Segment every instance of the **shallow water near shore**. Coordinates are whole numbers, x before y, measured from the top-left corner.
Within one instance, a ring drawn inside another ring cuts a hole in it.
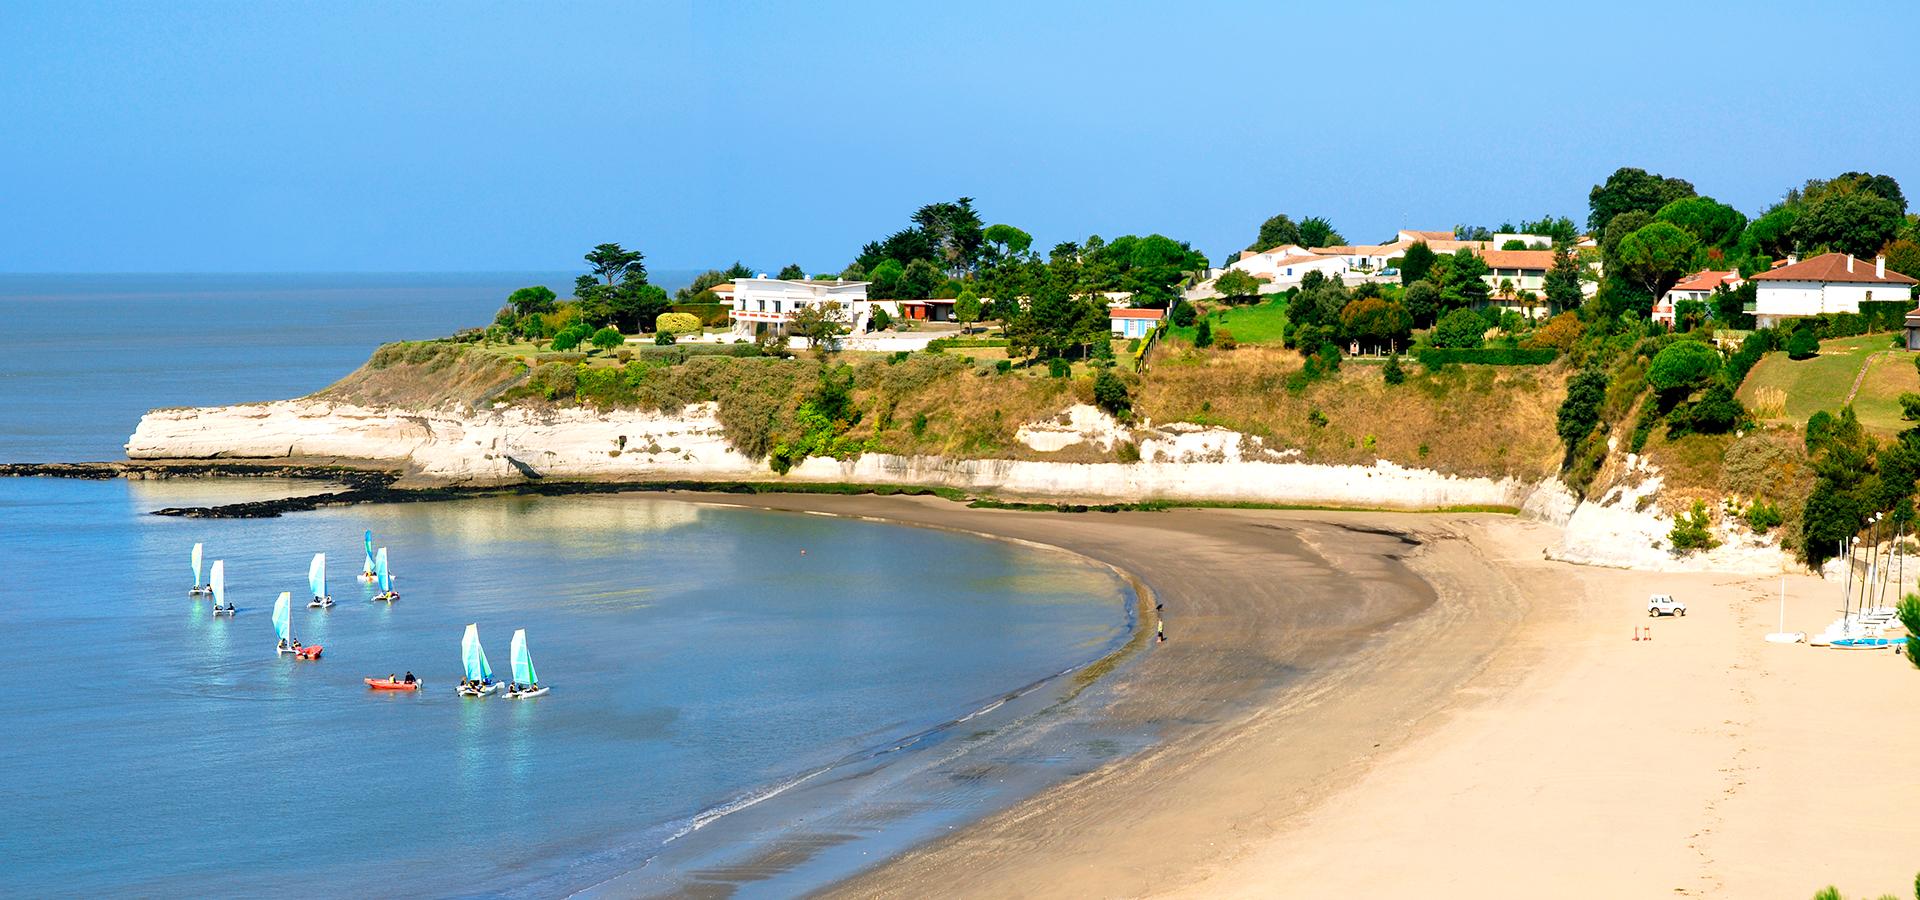
[[[182,520],[144,515],[151,508],[272,495],[307,486],[248,481],[96,482],[0,478],[0,567],[37,576],[0,588],[0,627],[11,676],[36,688],[10,701],[10,750],[0,757],[0,852],[8,893],[258,895],[294,884],[319,895],[556,895],[594,887],[613,894],[705,883],[767,896],[804,890],[1041,784],[1048,766],[1000,768],[979,788],[936,769],[984,734],[1015,735],[1057,695],[1058,674],[1108,653],[1128,636],[1128,589],[1112,571],[1068,554],[945,532],[826,517],[717,507],[653,497],[523,498],[331,509],[267,520]],[[512,629],[525,627],[549,695],[531,701],[457,698],[460,631],[475,621],[501,676]],[[225,563],[236,618],[212,620],[208,602],[187,597],[193,541]],[[866,824],[781,865],[734,857],[777,847],[800,821]],[[390,550],[402,599],[389,608],[357,579],[361,528]],[[295,635],[326,652],[308,664],[275,655],[268,608],[279,590],[295,592]],[[334,609],[305,608],[304,569],[312,552],[327,551]],[[427,684],[419,695],[370,692],[360,679],[411,670]],[[995,754],[1051,753],[1009,739]],[[753,802],[804,777],[805,787]],[[740,864],[747,881],[711,868]]]

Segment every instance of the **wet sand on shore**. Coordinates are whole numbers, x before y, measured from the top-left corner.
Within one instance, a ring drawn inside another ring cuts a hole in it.
[[[753,497],[751,505],[883,518],[1051,543],[1122,567],[1140,576],[1164,601],[1169,638],[1112,676],[1110,717],[1156,727],[1163,740],[1145,752],[1067,782],[832,887],[829,896],[1127,897],[1572,896],[1802,897],[1831,882],[1848,895],[1905,894],[1920,867],[1920,778],[1911,773],[1920,745],[1920,673],[1887,652],[1848,652],[1763,642],[1775,626],[1781,577],[1649,573],[1574,566],[1542,559],[1554,528],[1510,516],[1212,510],[1109,514],[1009,513],[910,497]],[[1835,616],[1840,587],[1808,576],[1787,576],[1787,628],[1814,632]],[[1648,620],[1646,596],[1670,591],[1690,604],[1689,617]]]

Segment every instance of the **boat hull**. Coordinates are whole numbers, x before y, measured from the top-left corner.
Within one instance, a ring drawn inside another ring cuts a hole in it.
[[[550,687],[538,687],[529,691],[508,692],[503,695],[505,699],[523,699],[541,696],[550,692]]]
[[[410,683],[389,681],[385,679],[378,679],[369,677],[363,679],[370,689],[385,691],[418,691],[422,683],[418,681]]]

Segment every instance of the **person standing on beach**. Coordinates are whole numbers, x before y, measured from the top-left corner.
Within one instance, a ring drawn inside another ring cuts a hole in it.
[[[1166,638],[1164,626],[1164,620],[1160,620],[1157,624],[1157,635],[1158,641],[1162,643],[1166,642]]]

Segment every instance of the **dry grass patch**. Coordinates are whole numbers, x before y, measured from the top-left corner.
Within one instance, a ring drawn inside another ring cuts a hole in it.
[[[310,396],[317,399],[371,406],[393,406],[416,409],[430,409],[457,402],[476,407],[492,401],[525,379],[528,368],[505,357],[473,350],[472,345],[443,342],[405,342],[385,345],[376,350],[368,362],[334,384]]]
[[[1231,352],[1192,351],[1158,360],[1136,395],[1135,408],[1158,424],[1181,421],[1229,428],[1264,437],[1269,448],[1298,448],[1308,462],[1364,465],[1378,459],[1457,474],[1541,478],[1557,472],[1562,452],[1555,431],[1555,413],[1565,394],[1565,366],[1526,367],[1452,366],[1434,373],[1410,364],[1404,385],[1386,385],[1379,367],[1344,363],[1339,373],[1296,390],[1288,388],[1288,376],[1302,369],[1298,354],[1275,349],[1249,348]]]

